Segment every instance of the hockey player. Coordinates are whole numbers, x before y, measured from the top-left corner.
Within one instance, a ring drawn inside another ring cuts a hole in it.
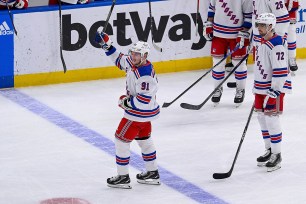
[[[253,21],[254,23],[259,14],[264,13],[273,13],[276,17],[276,19],[275,32],[279,35],[285,38],[287,38],[288,31],[289,25],[289,17],[288,10],[286,9],[284,0],[275,1],[265,0],[253,0],[253,10],[252,23]],[[256,48],[258,44],[260,44],[261,40],[261,36],[259,35],[258,30],[255,26],[253,22],[253,31],[254,36],[253,40],[255,49],[254,53],[256,52]]]
[[[255,22],[258,33],[261,37],[261,41],[256,50],[256,60],[254,66],[254,86],[253,91],[255,95],[255,101],[254,103],[255,109],[258,113],[258,119],[265,145],[266,153],[263,155],[257,158],[258,166],[266,166],[269,173],[280,168],[282,159],[281,156],[281,151],[282,131],[279,117],[283,110],[283,104],[285,93],[291,93],[291,82],[288,77],[289,70],[288,67],[288,61],[287,48],[283,45],[286,43],[284,39],[275,33],[276,21],[277,21],[275,15],[271,13],[263,13],[258,16]]]
[[[22,9],[26,9],[28,6],[28,0],[0,0],[0,9],[7,9],[7,3],[10,8]]]
[[[298,67],[296,61],[296,24],[297,20],[296,19],[297,11],[300,5],[298,0],[286,0],[286,8],[287,8],[289,13],[289,17],[290,23],[288,33],[288,48],[289,60],[289,64],[290,70],[294,72],[298,70]]]
[[[210,5],[208,11],[208,18],[204,25],[204,37],[208,40],[212,40],[211,54],[213,58],[213,65],[217,64],[225,55],[228,49],[233,50],[238,45],[240,49],[232,54],[232,62],[235,67],[246,54],[247,50],[246,48],[249,44],[249,38],[250,34],[248,31],[252,26],[251,20],[252,14],[252,0],[240,0],[230,1],[210,0]],[[235,71],[235,76],[237,85],[236,92],[234,99],[234,103],[238,105],[242,103],[244,99],[247,74],[247,68],[245,60]],[[214,87],[218,86],[225,76],[225,61],[214,68],[212,72],[212,76],[214,80]],[[214,94],[212,97],[212,102],[219,103],[223,91],[223,87],[220,87]]]
[[[95,39],[102,47],[105,51],[106,55],[110,57],[117,67],[126,73],[126,95],[122,95],[119,99],[119,107],[123,109],[125,113],[116,131],[115,136],[116,159],[118,175],[107,179],[107,183],[109,187],[122,188],[131,188],[130,184],[129,169],[128,169],[130,158],[130,143],[135,139],[141,148],[143,160],[145,161],[146,172],[141,173],[136,176],[138,183],[160,185],[159,174],[156,159],[156,150],[151,137],[151,121],[159,116],[160,109],[158,104],[156,101],[156,93],[158,89],[158,81],[152,64],[147,59],[150,49],[149,44],[145,42],[140,41],[134,44],[129,51],[129,55],[125,55],[117,51],[106,33],[100,33],[98,32]]]

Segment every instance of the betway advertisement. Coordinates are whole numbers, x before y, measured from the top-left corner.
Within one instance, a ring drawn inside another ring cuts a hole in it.
[[[150,61],[157,62],[202,57],[209,56],[210,49],[210,45],[206,45],[205,39],[198,34],[196,36],[196,28],[195,24],[196,18],[197,1],[175,0],[168,1],[156,1],[152,2],[152,8],[153,24],[152,28],[154,40],[158,46],[162,47],[163,53],[159,52],[152,47],[150,55]],[[18,31],[18,37],[15,37],[15,75],[61,71],[62,65],[60,58],[60,43],[59,18],[58,11],[51,11],[27,13],[15,15],[14,21]],[[62,10],[63,55],[67,65],[68,70],[112,66],[113,64],[100,48],[95,44],[94,39],[97,30],[102,30],[107,16],[111,6],[84,7],[86,8]],[[151,42],[152,38],[148,2],[116,5],[111,16],[106,32],[109,34],[114,46],[123,53],[127,53],[132,44],[139,40]],[[203,32],[203,19],[206,19],[206,13],[208,5],[208,1],[200,5],[200,11],[198,32]]]
[[[300,1],[301,5],[297,13],[297,22],[296,26],[297,38],[297,47],[300,48],[305,48],[306,46],[306,11],[306,2],[304,1]]]

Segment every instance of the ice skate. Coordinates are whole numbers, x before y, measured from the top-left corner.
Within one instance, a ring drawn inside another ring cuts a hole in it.
[[[137,181],[139,183],[144,184],[155,185],[159,185],[161,184],[159,178],[160,178],[159,175],[158,170],[154,170],[156,171],[151,171],[143,172],[139,174],[136,175]]]
[[[245,94],[245,90],[243,89],[238,89],[237,87],[235,96],[234,101],[234,102],[237,108],[238,107],[242,104],[242,103],[244,100]]]
[[[289,62],[290,71],[294,72],[298,70],[298,65],[297,67],[296,59],[295,58],[291,58],[290,57]]]
[[[219,104],[222,94],[223,90],[223,87],[220,87],[220,88],[216,90],[216,91],[213,95],[211,99],[212,102],[215,103],[215,106]]]
[[[268,162],[270,158],[272,153],[271,152],[271,148],[270,148],[266,150],[265,154],[257,158],[257,166],[261,167],[265,166],[267,162]]]
[[[277,153],[279,154],[272,154],[269,160],[266,164],[267,170],[267,172],[271,172],[277,170],[281,168],[281,163],[282,159],[281,157],[281,153]]]
[[[227,72],[231,72],[233,70],[234,66],[232,62],[230,62],[225,65],[225,69]]]
[[[126,175],[118,175],[107,179],[107,185],[110,187],[114,188],[131,189],[132,187],[130,185],[130,178],[128,174]]]

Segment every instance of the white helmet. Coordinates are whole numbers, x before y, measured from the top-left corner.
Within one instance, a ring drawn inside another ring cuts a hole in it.
[[[276,24],[276,18],[274,14],[272,13],[264,13],[260,14],[257,18],[256,17],[255,24],[257,28],[257,24],[261,24],[272,25],[272,29],[274,29]]]
[[[130,49],[129,52],[133,52],[140,53],[142,58],[143,57],[145,56],[143,55],[147,53],[147,57],[148,56],[150,51],[150,47],[148,43],[147,42],[139,41],[133,45]]]

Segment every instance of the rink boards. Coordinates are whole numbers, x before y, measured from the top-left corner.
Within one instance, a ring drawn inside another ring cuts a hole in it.
[[[97,29],[101,30],[110,9],[111,2],[95,2],[88,5],[81,5],[63,6],[62,16],[63,52],[68,71],[64,74],[60,54],[59,14],[57,6],[30,8],[24,11],[12,11],[15,26],[19,36],[14,35],[11,21],[7,11],[0,11],[0,41],[1,51],[0,88],[28,86],[77,81],[122,77],[124,73],[114,67],[113,63],[94,42],[94,36]],[[211,67],[210,48],[210,43],[205,41],[200,35],[196,35],[195,19],[196,15],[197,1],[173,0],[164,1],[156,0],[152,2],[152,13],[154,20],[153,28],[154,32],[154,40],[163,49],[163,53],[159,52],[152,47],[149,59],[153,62],[157,72],[161,73],[200,69]],[[132,43],[141,40],[151,42],[149,11],[148,3],[143,0],[132,0],[128,1],[118,1],[111,16],[107,31],[111,38],[114,46],[126,54]],[[303,41],[305,34],[306,4],[302,2],[303,6],[299,9],[297,26],[298,40],[298,58],[306,57],[302,52],[306,45]],[[202,33],[208,5],[206,1],[200,3],[200,14],[198,31]]]

